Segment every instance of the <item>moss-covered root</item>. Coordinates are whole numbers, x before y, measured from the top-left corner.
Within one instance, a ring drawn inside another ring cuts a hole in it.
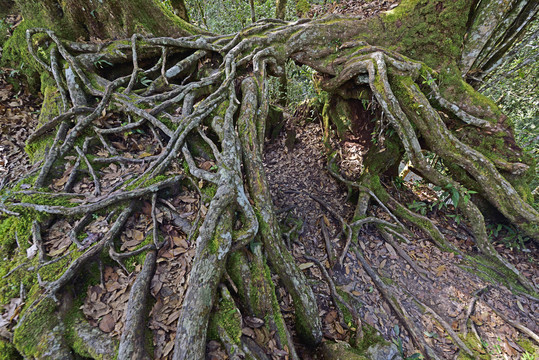
[[[281,279],[292,297],[294,302],[297,329],[299,334],[307,343],[316,344],[322,340],[322,328],[318,313],[318,309],[314,295],[303,274],[296,266],[295,261],[286,248],[282,239],[270,194],[262,160],[261,146],[258,141],[256,121],[259,103],[258,96],[259,92],[256,79],[248,78],[242,82],[242,89],[243,95],[238,124],[245,171],[250,194],[255,204],[260,228],[259,233],[269,260],[273,269]]]
[[[271,278],[270,270],[262,253],[262,246],[256,243],[252,247],[253,253],[242,252],[238,251],[231,255],[227,265],[228,272],[237,289],[241,306],[245,312],[263,320],[270,332],[275,332],[275,339],[279,348],[285,350],[287,348],[291,359],[298,359],[297,355],[281,313],[275,291],[275,287]]]
[[[214,311],[210,320],[208,332],[210,339],[218,340],[222,343],[231,359],[251,359],[244,352],[241,345],[242,327],[242,316],[233,299],[228,289],[224,285],[221,288],[221,295],[218,302],[215,304]]]
[[[206,219],[202,226],[197,241],[197,252],[193,261],[193,265],[190,275],[189,286],[186,293],[178,321],[177,334],[175,340],[174,360],[203,359],[206,351],[207,327],[218,285],[224,271],[227,251],[231,247],[232,239],[232,211],[224,211],[216,224],[210,224],[206,221],[211,215],[211,204]],[[203,235],[208,233],[211,238],[204,238]],[[208,226],[213,227],[213,231],[204,228]],[[215,248],[210,244],[216,244]]]
[[[351,347],[348,343],[342,342],[331,342],[327,341],[322,343],[319,348],[318,357],[317,355],[316,359],[333,360],[368,360],[368,358],[355,352],[355,349]]]
[[[362,176],[361,183],[364,186],[370,189],[380,200],[384,202],[394,215],[403,220],[406,220],[425,232],[439,248],[446,251],[450,251],[460,253],[460,251],[444,237],[433,221],[426,217],[413,212],[404,206],[392,197],[389,194],[382,185],[378,176],[367,173]]]
[[[14,332],[13,341],[18,351],[26,358],[46,359],[53,360],[67,360],[74,359],[71,350],[65,341],[64,333],[65,327],[60,316],[57,312],[55,302],[50,298],[45,298],[37,303],[30,313],[19,323]]]
[[[151,280],[155,272],[156,260],[156,251],[149,251],[146,256],[143,268],[137,277],[131,289],[128,303],[126,309],[126,319],[123,333],[122,334],[118,354],[118,360],[137,359],[145,359],[149,357],[144,347],[144,338],[147,299],[149,298]]]

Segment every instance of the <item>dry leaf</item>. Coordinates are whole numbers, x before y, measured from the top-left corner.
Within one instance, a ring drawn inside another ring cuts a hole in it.
[[[313,266],[315,264],[312,262],[306,262],[308,263],[303,263],[298,266],[300,270],[304,270]]]
[[[110,333],[113,329],[114,330],[116,324],[112,315],[110,314],[108,314],[103,317],[99,324],[99,328],[104,332],[106,333]]]

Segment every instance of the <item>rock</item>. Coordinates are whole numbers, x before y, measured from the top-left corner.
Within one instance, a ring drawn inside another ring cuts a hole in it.
[[[402,359],[399,353],[397,348],[394,344],[385,342],[386,343],[377,343],[369,347],[365,352],[366,357],[371,360],[397,360]]]

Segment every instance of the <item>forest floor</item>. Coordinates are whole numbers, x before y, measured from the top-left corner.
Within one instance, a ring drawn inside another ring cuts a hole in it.
[[[412,356],[417,350],[388,304],[356,258],[353,251],[348,251],[342,266],[330,264],[328,254],[339,257],[343,250],[340,222],[335,214],[349,221],[354,211],[353,196],[326,171],[326,150],[322,141],[322,129],[319,123],[288,116],[284,131],[266,144],[265,165],[275,206],[285,232],[290,228],[289,243],[291,252],[310,281],[316,294],[326,339],[349,340],[353,333],[338,315],[326,280],[315,263],[306,259],[305,255],[315,257],[326,267],[339,291],[347,297],[362,319],[381,333],[386,340],[402,344],[404,356]],[[457,349],[438,321],[425,311],[424,304],[442,317],[455,331],[464,331],[468,318],[473,324],[483,344],[472,349],[496,359],[519,359],[526,353],[526,346],[521,333],[492,310],[539,333],[539,302],[522,295],[515,295],[502,284],[489,282],[472,271],[476,268],[468,259],[437,249],[424,234],[409,225],[413,235],[406,234],[407,241],[397,244],[421,270],[419,274],[399,254],[399,250],[384,240],[373,225],[366,225],[359,234],[359,244],[370,264],[399,298],[429,344],[448,359],[454,359]],[[152,282],[151,292],[155,300],[150,316],[155,359],[170,358],[180,308],[195,248],[188,231],[198,216],[204,216],[209,200],[203,189],[184,188],[158,209],[159,230],[168,242],[159,252],[157,270]],[[37,125],[41,100],[18,82],[16,71],[0,68],[0,186],[31,171],[33,166],[24,150],[26,139]],[[123,328],[123,316],[130,288],[141,266],[136,262],[129,267],[113,263],[103,265],[100,281],[82,290],[86,295],[81,306],[88,322],[117,340]],[[534,283],[539,284],[539,249],[527,242],[528,249],[509,248],[504,242],[520,245],[506,230],[494,238],[497,250]],[[477,255],[477,250],[464,222],[456,223],[450,208],[426,213],[444,232],[447,238],[464,253]],[[152,231],[151,204],[147,203],[130,217],[121,238],[122,250],[131,250],[141,245]],[[358,2],[346,1],[313,7],[310,15],[333,13],[372,17],[380,11],[393,8],[399,1],[377,1],[358,6]],[[332,145],[338,149],[344,176],[353,179],[360,171],[367,137],[349,139]],[[47,256],[56,257],[68,254],[72,242],[66,234],[76,224],[65,220],[53,221],[43,235]],[[143,133],[131,133],[117,138],[113,145],[138,160],[159,154],[159,146]],[[428,186],[415,182],[404,182],[398,194],[394,183],[386,182],[387,188],[404,204],[435,202],[435,194]],[[108,165],[100,169],[104,195],[113,191],[116,184],[143,171],[147,162],[125,166]],[[269,334],[252,319],[245,322],[243,333],[257,340],[275,360],[282,357]],[[0,310],[0,331],[12,328],[24,300],[23,296],[13,299]],[[108,217],[96,215],[85,229],[87,243],[91,243],[109,228]],[[294,321],[292,302],[278,278],[274,278],[282,311],[291,329]],[[216,342],[210,342],[208,349],[210,359],[226,359],[225,353]],[[74,186],[74,192],[87,192],[93,188],[91,177],[85,176]],[[54,189],[62,187],[72,169],[66,168],[65,175],[50,186]],[[201,167],[208,169],[215,165],[208,159],[196,158]],[[120,121],[112,116],[99,119],[110,126]],[[312,355],[307,349],[300,349],[302,359],[310,359]],[[388,217],[381,209],[374,207],[376,217]],[[476,309],[470,315],[466,312],[474,300]],[[480,297],[476,294],[482,289],[487,289]],[[290,133],[296,140],[290,143]]]
[[[337,236],[341,230],[339,221],[326,207],[348,220],[352,218],[354,204],[347,200],[347,190],[332,177],[326,169],[326,150],[322,142],[322,129],[320,124],[296,119],[289,119],[286,128],[278,138],[266,146],[266,168],[276,209],[290,209],[281,215],[283,222],[294,223],[291,219],[299,219],[303,225],[298,238],[292,245],[292,253],[312,283],[316,293],[326,338],[348,341],[350,334],[339,322],[327,283],[317,266],[303,257],[309,254],[325,264],[329,273],[341,291],[347,293],[361,318],[380,332],[389,341],[402,342],[405,354],[410,357],[416,350],[387,303],[351,251],[347,255],[342,268],[338,264],[331,268],[323,232],[326,227],[334,256],[341,255],[345,240]],[[474,348],[481,353],[489,353],[493,359],[518,359],[525,351],[518,343],[521,338],[518,331],[493,312],[491,308],[537,332],[539,328],[539,303],[525,297],[512,294],[506,287],[489,283],[468,270],[474,266],[458,255],[442,251],[432,244],[424,234],[410,226],[414,236],[407,236],[410,242],[398,244],[421,269],[422,274],[416,273],[394,248],[380,236],[374,225],[364,226],[359,236],[359,243],[369,263],[387,283],[402,301],[407,311],[432,347],[443,352],[445,358],[454,359],[457,349],[437,321],[422,309],[421,303],[431,308],[457,331],[466,328],[467,309],[478,291],[490,285],[489,291],[478,300],[471,316],[485,347]],[[447,239],[466,254],[477,254],[473,239],[463,223],[458,224],[450,217],[443,211],[428,214],[446,235]],[[504,245],[500,236],[496,248],[522,272],[536,283],[539,281],[539,253],[532,243],[527,251],[511,250]],[[352,137],[338,145],[345,174],[352,177],[361,165],[362,143]],[[428,202],[436,195],[428,186],[407,181],[403,186],[407,188],[400,201],[410,204],[415,200]],[[296,142],[291,150],[286,143],[289,132],[296,132]],[[382,218],[386,216],[380,208],[374,215]]]
[[[322,141],[322,128],[318,122],[288,116],[285,128],[276,138],[266,144],[265,165],[273,197],[284,231],[294,228],[289,237],[290,250],[309,279],[317,297],[326,339],[349,341],[354,332],[338,316],[326,280],[314,262],[305,259],[306,254],[315,257],[325,266],[341,294],[345,294],[364,322],[375,328],[389,341],[402,344],[404,355],[409,356],[417,352],[408,335],[351,250],[347,254],[343,266],[329,264],[327,238],[332,256],[340,257],[344,243],[337,214],[346,220],[352,219],[354,196],[347,200],[347,191],[326,170],[326,151]],[[425,235],[410,226],[413,236],[405,235],[409,242],[398,244],[421,270],[419,274],[399,255],[399,251],[381,237],[374,225],[363,226],[359,236],[359,243],[368,261],[401,300],[407,312],[422,332],[427,342],[449,359],[454,359],[457,349],[438,321],[424,311],[424,304],[436,312],[456,331],[464,330],[469,315],[483,344],[473,349],[497,359],[519,359],[525,352],[521,334],[491,309],[539,333],[539,303],[522,295],[515,295],[504,286],[487,282],[472,272],[475,265],[457,255],[441,251],[431,243]],[[165,359],[170,356],[180,307],[194,250],[186,223],[193,222],[198,214],[204,215],[207,200],[192,189],[186,188],[158,210],[159,228],[169,242],[159,252],[158,267],[152,283],[152,294],[155,299],[150,319],[156,358]],[[26,138],[36,126],[40,99],[28,93],[25,88],[9,84],[6,80],[15,81],[17,75],[3,68],[0,77],[0,114],[1,120],[0,161],[0,175],[4,182],[17,178],[33,169],[24,148]],[[82,308],[88,322],[117,339],[123,328],[123,315],[130,287],[142,265],[134,262],[131,273],[115,263],[104,265],[101,282],[82,290],[86,293]],[[452,212],[450,208],[428,213],[455,246],[467,254],[477,253],[465,224],[447,216]],[[502,243],[503,237],[500,233],[496,248],[524,274],[534,282],[539,283],[539,252],[531,243],[526,251],[511,250]],[[367,139],[350,136],[344,142],[331,144],[339,150],[342,174],[352,179],[359,173]],[[152,230],[151,207],[149,202],[132,216],[122,237],[122,249],[130,250],[141,244]],[[66,234],[74,225],[64,219],[53,223],[43,235],[47,256],[65,256],[72,242]],[[116,147],[124,148],[139,159],[159,151],[156,143],[146,143],[144,133],[117,138]],[[429,186],[405,181],[400,192],[400,201],[410,204],[414,201],[433,201],[435,195]],[[112,164],[101,169],[101,176],[106,188],[112,188],[118,179],[143,170],[144,164],[121,167]],[[253,322],[245,324],[243,333],[266,345],[266,351],[276,359],[281,357],[268,335]],[[282,312],[292,329],[294,320],[292,300],[275,277]],[[24,299],[15,297],[0,314],[0,327],[9,326],[17,317],[17,311]],[[105,231],[108,226],[106,217],[96,216],[86,229],[88,242]],[[224,351],[214,342],[209,342],[210,359],[226,359]],[[90,177],[84,177],[75,187],[74,192],[84,192],[93,186]],[[488,290],[476,301],[474,312],[468,315],[467,310],[478,292],[488,286]],[[308,360],[312,356],[307,349],[300,349],[301,357]],[[199,162],[202,167],[212,167],[212,162],[201,158]],[[374,206],[374,215],[383,218],[388,216]],[[397,195],[395,184],[387,184],[389,189]]]

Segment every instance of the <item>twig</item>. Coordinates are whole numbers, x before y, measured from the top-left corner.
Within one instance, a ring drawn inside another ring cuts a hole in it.
[[[47,122],[37,129],[27,138],[27,142],[30,143],[34,141],[49,131],[55,128],[59,123],[72,117],[76,115],[91,113],[93,109],[89,107],[84,107],[75,107],[66,112],[55,117]]]
[[[137,189],[112,195],[111,193],[107,195],[94,203],[79,205],[75,207],[70,207],[46,205],[42,205],[30,203],[13,203],[12,206],[18,206],[35,209],[35,210],[51,214],[58,215],[72,216],[95,212],[100,210],[113,204],[138,198],[161,190],[164,188],[174,185],[184,177],[182,175],[178,175],[141,189]]]
[[[91,213],[87,213],[81,218],[69,232],[68,236],[69,236],[72,242],[76,244],[79,249],[84,247],[83,246],[80,242],[79,242],[77,237],[80,232],[85,228],[87,224],[89,224],[92,219],[92,215]]]
[[[333,254],[333,248],[332,250],[331,240],[325,223],[322,219],[321,224],[321,231],[324,239],[326,251],[328,256],[328,260],[331,268],[334,264],[335,257]]]
[[[7,278],[13,273],[17,270],[23,267],[31,265],[28,263],[22,263],[17,266],[9,271],[9,272],[2,277],[2,279],[6,279]]]
[[[345,300],[342,297],[337,291],[334,283],[326,269],[320,261],[314,257],[308,255],[304,255],[304,258],[315,263],[319,268],[321,272],[329,286],[331,295],[337,311],[342,322],[344,323],[345,327],[349,327],[348,326],[345,321],[344,316],[339,306],[339,302],[343,304],[351,314],[359,332],[361,328],[361,321],[355,309]]]
[[[454,343],[471,358],[478,359],[478,358],[467,346],[453,330],[451,326],[437,313],[431,308],[422,302],[418,299],[412,294],[410,292],[406,291],[427,313],[431,314],[434,318],[444,329],[447,334],[452,338]]]
[[[153,225],[153,242],[156,248],[158,249],[160,248],[162,244],[159,244],[158,233],[158,223],[156,214],[156,210],[157,194],[154,193],[152,196],[152,200],[151,205],[152,206],[151,210],[151,214]]]
[[[469,323],[470,316],[472,315],[475,309],[475,305],[478,299],[484,292],[488,290],[488,286],[484,288],[474,292],[473,296],[468,306],[465,318],[464,320],[464,324],[465,324],[463,337],[466,338],[468,333],[468,327],[473,325],[473,322]]]
[[[37,247],[39,255],[39,262],[41,263],[45,261],[46,257],[44,245],[42,239],[41,232],[41,228],[39,222],[34,220],[32,224],[32,232],[33,244]]]
[[[412,268],[418,275],[422,279],[426,281],[430,281],[428,272],[420,268],[393,238],[390,234],[388,234],[385,228],[380,228],[380,232],[385,241],[387,241],[396,251]]]
[[[78,146],[75,146],[75,148],[80,157],[84,160],[89,171],[93,179],[95,189],[94,190],[94,195],[96,196],[100,196],[101,194],[101,188],[99,180],[89,160]]]

